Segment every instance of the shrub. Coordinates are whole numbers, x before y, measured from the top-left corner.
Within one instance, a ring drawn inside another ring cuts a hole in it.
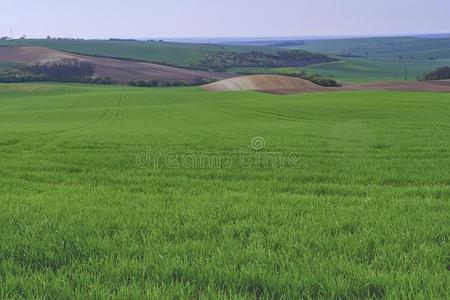
[[[0,82],[5,83],[31,82],[37,82],[46,81],[46,76],[42,74],[35,74],[21,70],[15,69],[11,69],[13,70],[6,70],[2,72],[0,72]]]
[[[217,52],[204,54],[198,67],[204,69],[222,71],[234,67],[296,67],[335,61],[335,59],[323,55],[300,50],[281,50],[274,53],[269,53],[254,51],[244,53],[232,52]]]
[[[56,60],[34,63],[30,65],[22,66],[18,68],[4,71],[0,73],[0,82],[8,83],[23,82],[40,82],[44,81],[65,82],[90,83],[97,84],[117,84],[117,82],[108,77],[104,78],[93,76],[95,72],[95,65],[89,62],[73,59],[59,59],[61,60]]]
[[[130,86],[139,87],[172,87],[193,86],[198,86],[210,83],[215,81],[216,80],[206,78],[196,77],[192,82],[182,81],[165,81],[151,80],[147,81],[143,80],[132,81],[128,82],[129,87]]]
[[[83,81],[83,79],[89,76],[93,76],[95,73],[95,64],[89,62],[76,59],[69,59],[65,58],[63,59],[53,60],[41,62],[34,63],[30,65],[24,67],[24,70],[30,72],[34,74],[42,74],[46,76],[48,80],[57,81]]]
[[[450,67],[446,66],[447,67],[442,67],[436,70],[436,71],[425,73],[422,78],[424,80],[441,80],[450,79]]]

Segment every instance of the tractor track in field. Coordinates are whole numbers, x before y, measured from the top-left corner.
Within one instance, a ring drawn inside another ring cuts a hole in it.
[[[55,145],[58,141],[59,140],[63,139],[65,134],[70,133],[74,133],[81,130],[86,129],[100,122],[107,117],[107,116],[111,110],[110,106],[103,111],[99,117],[92,121],[79,126],[62,130],[52,132],[42,136],[49,138],[50,140],[43,141],[43,144],[45,144],[44,148],[48,148],[53,145]]]
[[[117,106],[116,105],[117,110],[112,117],[108,118],[112,111],[113,107],[108,107],[103,111],[99,117],[92,121],[90,121],[82,125],[62,130],[55,131],[44,136],[49,137],[55,136],[54,142],[58,137],[62,137],[62,135],[75,132],[92,127],[92,129],[97,128],[96,124],[100,123],[106,119],[111,119],[111,123],[117,121],[120,114],[123,103],[122,94],[120,94]],[[80,97],[72,103],[69,107],[73,107],[83,99]]]
[[[63,134],[69,132],[71,132],[86,128],[99,122],[106,117],[111,109],[109,106],[98,118],[91,122],[86,123],[86,124],[71,128],[55,132],[53,133],[56,134]]]
[[[66,109],[71,110],[82,101],[82,96],[78,97],[71,105],[68,105],[70,106]]]
[[[122,94],[120,94],[119,97],[118,105],[117,106],[117,110],[114,116],[113,122],[116,122],[121,112],[122,105],[123,103]]]
[[[14,119],[16,117],[20,115],[16,113],[17,114],[8,114],[4,116],[0,116],[0,120],[3,121]]]
[[[92,121],[79,126],[55,132],[48,136],[56,136],[53,144],[57,142],[58,138],[63,138],[63,135],[70,133],[75,133],[81,131],[88,133],[90,131],[92,131],[102,126],[97,126],[98,124],[105,123],[104,126],[110,126],[107,124],[112,124],[117,122],[122,111],[123,103],[123,95],[119,94],[117,105],[114,107],[108,107],[103,111],[99,117]],[[76,101],[76,102],[81,100],[81,97]],[[83,134],[81,132],[78,136]]]
[[[314,121],[311,119],[309,119],[291,116],[283,114],[275,113],[271,112],[248,109],[240,107],[233,107],[218,105],[214,105],[214,106],[233,111],[236,111],[247,112],[259,115],[266,117],[269,117],[273,119],[281,120],[298,122],[299,121]]]

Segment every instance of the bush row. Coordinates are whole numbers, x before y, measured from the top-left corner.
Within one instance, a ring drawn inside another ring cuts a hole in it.
[[[128,82],[129,87],[130,86],[139,87],[172,87],[193,86],[198,86],[214,82],[216,80],[204,78],[197,77],[199,78],[195,78],[192,82],[184,81],[170,81],[148,80],[150,81],[142,80],[132,81]]]
[[[281,50],[274,53],[267,53],[256,51],[243,53],[233,52],[217,52],[204,54],[199,64],[199,68],[219,71],[223,71],[229,68],[238,67],[300,67],[315,64],[331,62],[336,60],[327,56],[300,50]]]
[[[108,77],[102,78],[94,76],[95,72],[95,65],[89,62],[83,61],[76,59],[60,59],[56,60],[53,60],[35,63],[18,67],[17,68],[0,72],[0,82],[6,83],[29,82],[69,82],[84,83],[107,84],[115,84],[117,82]]]
[[[450,67],[446,66],[447,67],[442,67],[436,70],[437,71],[429,72],[424,74],[421,79],[424,80],[441,80],[450,79]]]

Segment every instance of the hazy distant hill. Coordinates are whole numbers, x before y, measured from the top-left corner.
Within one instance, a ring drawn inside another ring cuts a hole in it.
[[[299,49],[330,54],[350,54],[359,56],[380,57],[397,57],[425,59],[429,59],[450,58],[450,38],[401,37],[383,37],[379,38],[346,39],[330,40],[316,40],[304,41],[304,44],[294,47]]]

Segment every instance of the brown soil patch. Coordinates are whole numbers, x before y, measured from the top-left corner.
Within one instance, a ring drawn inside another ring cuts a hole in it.
[[[220,80],[234,76],[226,73],[218,72],[198,71],[149,63],[135,62],[120,60],[116,59],[100,58],[82,55],[68,53],[64,52],[40,47],[0,47],[0,61],[6,61],[22,63],[29,63],[43,60],[63,58],[76,58],[94,63],[96,66],[96,72],[99,77],[109,77],[122,83],[131,81],[140,80],[180,81],[186,81],[190,82],[199,77]]]
[[[300,90],[306,92],[316,92],[324,90],[325,88],[319,86],[309,81],[303,79],[278,75],[252,75],[240,77],[232,78],[209,84],[203,86],[203,88],[209,91],[249,91],[247,90],[270,92],[279,92],[295,90]]]
[[[72,58],[73,56],[69,54],[62,52],[40,47],[0,47],[0,60],[20,63],[29,63],[42,60],[54,59],[63,58]]]

